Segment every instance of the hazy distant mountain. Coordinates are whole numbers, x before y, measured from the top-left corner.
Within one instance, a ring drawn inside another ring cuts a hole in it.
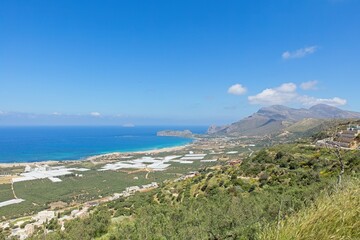
[[[179,137],[190,138],[194,136],[194,134],[189,130],[182,130],[184,131],[176,130],[162,130],[157,132],[157,136],[166,136]]]
[[[229,125],[224,126],[220,126],[212,125],[208,128],[207,133],[210,134],[211,134],[219,132],[227,128]]]
[[[208,131],[208,134],[212,134],[236,136],[250,136],[263,135],[275,133],[283,129],[288,128],[292,125],[301,121],[306,119],[307,126],[310,123],[317,123],[320,121],[312,121],[308,119],[345,119],[360,118],[360,113],[356,112],[341,110],[341,109],[323,104],[319,104],[307,109],[303,108],[299,109],[295,109],[280,105],[276,105],[262,108],[257,112],[248,117],[224,127],[219,127],[211,126]],[[306,122],[300,124],[302,125]]]

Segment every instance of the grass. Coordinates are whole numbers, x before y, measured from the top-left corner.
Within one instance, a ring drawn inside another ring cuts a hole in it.
[[[261,233],[260,239],[269,240],[273,239],[280,240],[294,239],[294,240],[317,239],[336,239],[340,240],[351,239],[360,239],[360,182],[359,179],[345,182],[341,188],[336,190],[333,194],[329,195],[324,193],[318,198],[312,206],[304,209],[287,219],[280,222],[279,226],[271,226]]]

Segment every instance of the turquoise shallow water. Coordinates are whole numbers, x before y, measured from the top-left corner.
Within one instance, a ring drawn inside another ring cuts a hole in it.
[[[89,156],[117,151],[122,152],[148,150],[183,145],[192,142],[192,139],[172,137],[157,137],[156,132],[160,130],[171,129],[180,130],[189,129],[195,133],[204,133],[207,127],[135,127],[131,128],[119,127],[0,127],[0,163],[19,162],[27,162],[53,160],[73,160],[82,159]]]

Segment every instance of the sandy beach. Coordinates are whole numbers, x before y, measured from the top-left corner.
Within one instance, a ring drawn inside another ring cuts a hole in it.
[[[93,161],[103,157],[109,157],[114,156],[118,157],[121,156],[145,154],[155,154],[167,152],[177,151],[185,149],[187,147],[191,146],[191,144],[187,144],[182,146],[169,147],[156,149],[143,151],[125,152],[114,152],[103,154],[91,156],[83,160],[84,161]]]
[[[166,152],[169,152],[182,150],[188,147],[192,146],[192,144],[186,144],[186,145],[171,147],[156,149],[144,151],[129,152],[123,153],[121,154],[154,154]]]

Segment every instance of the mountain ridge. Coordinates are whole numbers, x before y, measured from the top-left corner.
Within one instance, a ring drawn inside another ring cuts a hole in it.
[[[254,136],[272,134],[276,133],[296,123],[305,119],[322,119],[326,120],[331,119],[355,119],[360,118],[360,113],[358,112],[348,111],[335,107],[324,104],[318,104],[307,109],[303,108],[296,109],[281,105],[274,105],[260,108],[257,112],[232,124],[221,127],[213,126],[215,125],[210,126],[207,133],[211,135],[245,136]]]

